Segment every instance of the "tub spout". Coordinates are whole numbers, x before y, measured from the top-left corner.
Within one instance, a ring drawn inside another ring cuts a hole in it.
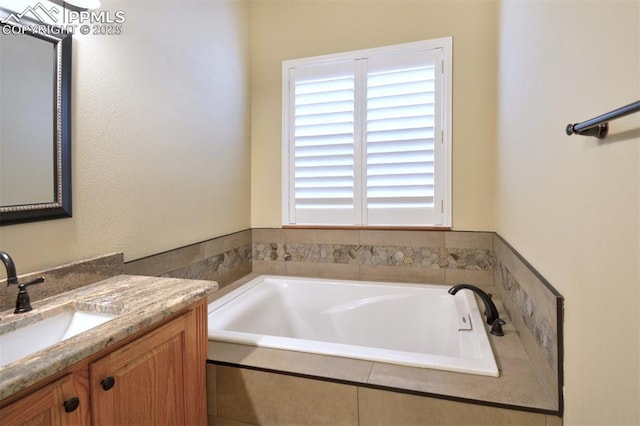
[[[465,284],[459,284],[452,287],[447,291],[454,296],[459,290],[464,289],[470,290],[476,293],[482,300],[485,306],[485,314],[487,318],[487,324],[492,325],[492,334],[501,335],[501,326],[505,322],[499,318],[498,310],[497,309],[491,298],[491,294],[488,294],[476,286]]]

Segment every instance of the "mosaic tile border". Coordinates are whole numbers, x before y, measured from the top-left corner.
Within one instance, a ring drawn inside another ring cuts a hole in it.
[[[535,302],[524,289],[508,268],[498,259],[496,267],[496,272],[500,277],[498,281],[505,289],[521,318],[541,350],[550,368],[557,372],[558,365],[557,334],[556,328],[551,322],[538,308]]]
[[[361,245],[351,244],[333,244],[290,242],[275,242],[271,243],[257,242],[253,244],[252,258],[256,261],[327,263],[334,264],[368,265],[436,269],[448,269],[482,271],[492,271],[495,263],[492,249],[476,249],[433,247]]]
[[[210,280],[217,281],[221,288],[250,273],[252,269],[251,244],[251,230],[248,229],[208,240],[127,262],[124,268],[126,274],[137,275],[157,276],[171,278]]]
[[[251,245],[249,244],[244,246],[235,248],[213,256],[187,266],[170,271],[161,275],[162,277],[173,278],[208,280],[218,281],[221,286],[234,281],[239,278],[251,272]],[[221,280],[225,284],[220,284]]]

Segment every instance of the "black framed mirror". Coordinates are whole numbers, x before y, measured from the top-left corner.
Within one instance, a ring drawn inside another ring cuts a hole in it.
[[[71,178],[71,104],[72,35],[60,28],[31,20],[23,16],[18,20],[15,13],[0,8],[0,225],[7,225],[68,217],[72,217]]]

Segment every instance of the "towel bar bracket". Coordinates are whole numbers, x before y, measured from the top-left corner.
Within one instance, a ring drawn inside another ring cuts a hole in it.
[[[566,130],[567,135],[571,135],[575,134],[595,137],[601,139],[606,137],[608,132],[608,121],[616,119],[636,112],[640,112],[640,100],[633,103],[622,107],[581,123],[569,124],[567,125]]]
[[[602,139],[606,137],[608,133],[609,126],[607,121],[590,128],[578,131],[574,129],[575,124],[567,124],[566,131],[567,135],[571,135],[576,134],[587,136],[593,136],[597,138]]]

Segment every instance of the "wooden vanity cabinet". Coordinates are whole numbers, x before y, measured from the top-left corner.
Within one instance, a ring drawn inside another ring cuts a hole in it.
[[[91,391],[92,399],[91,410],[94,425],[122,425],[126,424],[147,425],[206,425],[206,400],[205,389],[206,347],[197,344],[195,313],[192,311],[173,320],[160,328],[113,352],[90,365]]]
[[[43,426],[59,425],[72,426],[90,424],[89,395],[89,387],[88,368],[85,367],[67,375],[28,395],[8,406],[0,409],[0,422],[3,426],[16,425]]]
[[[102,352],[89,363],[71,370],[69,374],[29,394],[0,410],[0,422],[1,426],[21,425],[207,425],[206,402],[206,371],[207,307],[204,299],[184,313],[119,348]],[[77,398],[78,407],[70,413],[65,412],[65,400],[68,408],[71,398]]]

